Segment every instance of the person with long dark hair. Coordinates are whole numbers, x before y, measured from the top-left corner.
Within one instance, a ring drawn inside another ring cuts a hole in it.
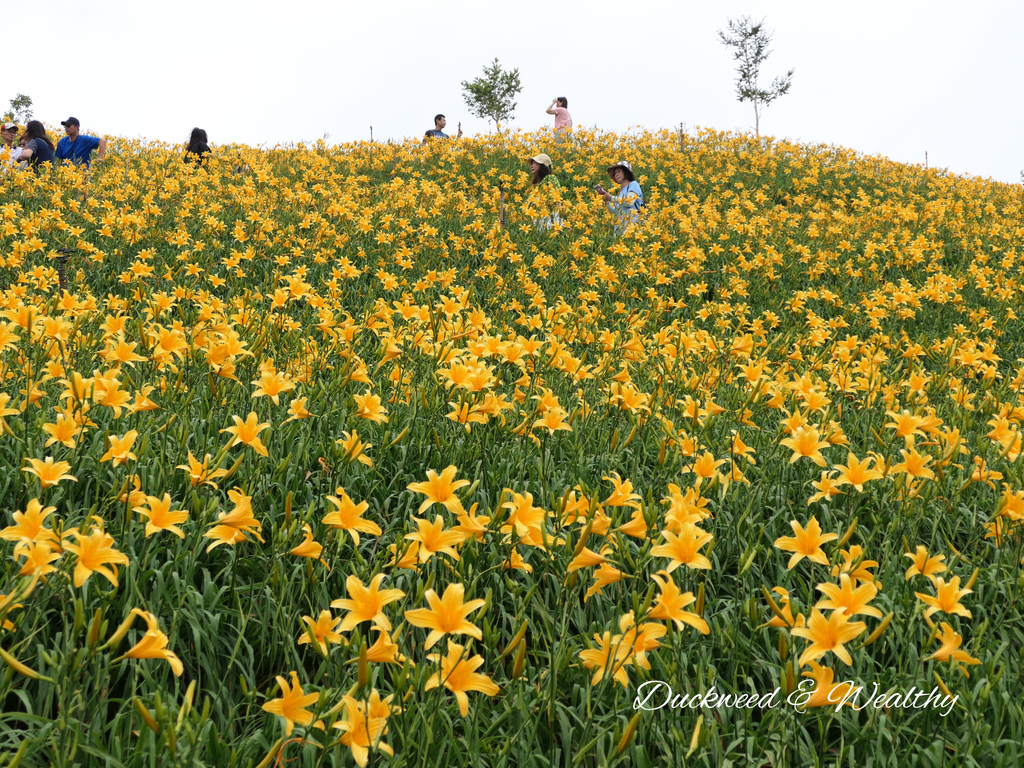
[[[38,174],[40,163],[48,163],[52,164],[54,156],[54,146],[46,133],[45,128],[39,120],[31,120],[26,125],[26,129],[23,139],[25,143],[18,161],[26,162]]]
[[[535,186],[539,184],[552,173],[552,162],[550,157],[546,154],[539,154],[528,159],[531,173],[531,185]],[[552,180],[557,186],[557,179],[552,176]]]
[[[201,165],[205,162],[205,156],[211,152],[206,131],[195,126],[192,131],[188,140],[184,160],[187,163],[195,162]]]
[[[552,190],[562,188],[557,178],[552,172],[552,160],[547,154],[541,153],[528,159],[531,175],[531,187],[539,187],[548,191],[542,194],[541,199],[549,196]],[[538,229],[544,231],[552,229],[555,225],[562,225],[562,220],[557,210],[552,210],[551,215],[535,219],[534,226]]]

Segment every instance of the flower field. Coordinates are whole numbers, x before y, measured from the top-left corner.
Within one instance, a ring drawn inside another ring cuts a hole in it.
[[[715,133],[581,134],[556,145],[548,132],[424,144],[220,148],[204,167],[182,163],[180,148],[112,139],[102,167],[0,174],[0,765],[783,766],[1018,766],[1023,759],[1024,605],[1024,330],[1019,319],[1024,241],[1023,189],[862,156],[846,150]],[[640,221],[618,240],[594,186],[618,159],[630,160],[648,201]],[[530,188],[526,157],[550,153],[562,186]],[[556,213],[564,225],[551,229],[534,223]]]

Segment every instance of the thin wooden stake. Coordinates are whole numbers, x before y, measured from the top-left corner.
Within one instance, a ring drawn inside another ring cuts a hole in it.
[[[62,255],[57,256],[58,267],[57,267],[61,296],[68,291],[68,283],[66,275],[66,264],[70,255],[75,249],[59,249],[58,253]]]

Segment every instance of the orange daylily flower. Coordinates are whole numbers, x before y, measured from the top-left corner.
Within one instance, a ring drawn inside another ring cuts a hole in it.
[[[843,644],[854,639],[866,630],[866,623],[852,620],[844,611],[833,611],[828,619],[816,608],[811,614],[806,626],[793,628],[790,632],[795,636],[811,640],[811,644],[801,655],[798,661],[801,665],[820,658],[830,651],[850,666],[853,660]]]
[[[448,586],[440,599],[432,589],[428,589],[424,595],[430,607],[405,611],[405,617],[412,625],[431,629],[424,645],[424,649],[429,649],[446,634],[466,634],[478,640],[482,640],[482,633],[478,627],[467,620],[468,615],[485,604],[485,600],[477,599],[463,602],[465,587],[461,584],[455,583]]]
[[[464,647],[448,639],[448,651],[446,656],[432,654],[427,657],[429,661],[440,662],[441,670],[430,677],[424,685],[424,691],[430,690],[441,685],[455,694],[461,715],[465,718],[468,714],[469,702],[467,692],[473,691],[494,697],[500,690],[488,676],[475,672],[485,662],[481,655],[470,656]]]
[[[313,721],[313,715],[306,708],[317,702],[319,695],[315,693],[305,694],[295,671],[290,672],[292,682],[290,686],[283,676],[274,676],[282,693],[282,697],[273,699],[263,704],[261,708],[268,713],[277,715],[285,720],[285,730],[286,736],[290,736],[296,724],[304,726],[310,725]]]
[[[774,546],[784,551],[794,552],[787,565],[787,569],[792,569],[797,563],[805,557],[814,562],[828,566],[829,562],[827,557],[821,548],[821,544],[838,539],[838,535],[833,533],[822,534],[821,529],[816,517],[812,517],[805,530],[796,520],[789,522],[795,535],[791,537],[780,537],[774,541]]]
[[[408,490],[425,495],[426,499],[420,505],[417,513],[421,514],[435,503],[440,503],[451,512],[459,515],[466,514],[460,500],[453,493],[460,488],[470,485],[470,481],[464,479],[454,480],[458,470],[454,465],[449,465],[439,476],[434,470],[427,470],[427,481],[412,483],[407,486]]]
[[[232,439],[228,444],[229,448],[240,443],[250,447],[264,457],[269,456],[268,451],[258,436],[261,431],[271,428],[269,423],[259,424],[256,412],[250,412],[244,423],[239,416],[232,416],[236,426],[224,428],[221,432],[227,432],[233,435]]]
[[[23,468],[21,471],[36,475],[39,479],[43,489],[53,486],[63,480],[70,480],[76,483],[78,479],[67,473],[71,468],[69,463],[62,461],[54,462],[53,457],[46,457],[46,460],[28,459],[29,467]]]
[[[374,575],[368,588],[355,575],[348,575],[346,582],[346,587],[349,598],[331,601],[330,607],[348,611],[339,630],[345,633],[364,621],[372,621],[374,625],[388,631],[393,627],[383,611],[385,606],[404,597],[405,593],[398,589],[389,589],[381,590],[380,586],[386,576],[381,573]]]

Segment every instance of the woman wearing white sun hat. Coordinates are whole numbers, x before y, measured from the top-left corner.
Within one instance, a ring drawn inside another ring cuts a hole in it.
[[[615,236],[619,235],[631,224],[637,221],[640,210],[644,203],[643,193],[641,187],[636,181],[630,163],[624,160],[609,167],[607,171],[612,180],[620,185],[620,191],[614,197],[599,184],[594,188],[604,199],[615,220]]]

